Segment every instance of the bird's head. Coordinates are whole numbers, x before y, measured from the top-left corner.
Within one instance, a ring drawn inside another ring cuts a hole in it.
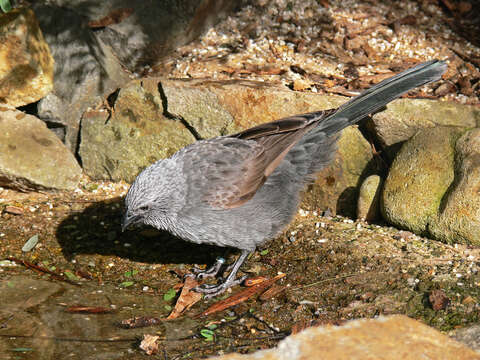
[[[168,230],[168,223],[180,208],[183,207],[184,199],[184,181],[176,163],[171,159],[165,159],[157,162],[147,168],[140,173],[135,180],[128,191],[125,200],[125,211],[122,222],[122,232],[129,226],[136,224],[147,224],[159,229],[164,229]]]

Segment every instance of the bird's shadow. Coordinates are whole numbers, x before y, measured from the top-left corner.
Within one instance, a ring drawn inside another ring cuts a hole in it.
[[[138,228],[121,232],[121,221],[123,213],[123,199],[116,198],[106,201],[101,201],[93,203],[81,211],[73,212],[63,220],[57,229],[56,236],[65,258],[71,261],[76,255],[87,254],[111,255],[137,262],[168,264],[212,264],[216,257],[225,255],[226,249],[214,246],[193,244],[175,237],[169,233],[156,230],[152,228]]]

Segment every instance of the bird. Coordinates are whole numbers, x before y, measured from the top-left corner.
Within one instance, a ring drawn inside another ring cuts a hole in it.
[[[134,224],[149,225],[161,230],[165,230],[184,240],[199,244],[208,244],[240,250],[240,255],[235,262],[222,271],[226,266],[224,258],[218,258],[214,265],[204,270],[197,268],[192,270],[197,279],[219,276],[228,271],[226,278],[220,276],[216,284],[203,284],[193,289],[209,298],[220,294],[231,287],[240,284],[246,277],[237,278],[237,273],[244,262],[257,247],[276,237],[289,224],[297,210],[302,192],[306,184],[313,180],[316,173],[327,165],[334,157],[337,139],[341,130],[385,108],[388,103],[412,89],[440,79],[448,66],[443,60],[429,60],[382,81],[335,109],[317,111],[288,117],[259,125],[231,135],[220,136],[205,140],[199,140],[181,149],[169,158],[159,160],[146,168],[135,178],[125,197],[125,210],[122,222],[122,231]]]

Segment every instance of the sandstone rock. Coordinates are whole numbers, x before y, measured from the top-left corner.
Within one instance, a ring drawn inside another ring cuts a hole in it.
[[[404,144],[393,163],[384,187],[382,199],[382,212],[385,218],[396,226],[408,229],[419,234],[423,234],[445,242],[454,243],[480,244],[480,199],[478,191],[480,184],[480,129],[469,130],[449,127],[439,127],[420,131],[415,136]]]
[[[169,157],[179,149],[196,140],[180,120],[170,119],[163,115],[163,105],[155,82],[135,80],[129,84],[119,92],[111,119],[106,111],[87,111],[82,118],[81,139],[79,151],[85,173],[96,179],[126,180],[132,182],[141,170],[161,158]]]
[[[83,113],[88,107],[100,104],[106,96],[114,91],[130,79],[129,75],[122,67],[109,47],[99,40],[88,26],[84,17],[68,8],[36,2],[33,7],[46,40],[49,45],[55,60],[55,69],[54,88],[52,92],[38,103],[38,117],[50,125],[63,130],[62,139],[71,152],[75,153],[78,146],[79,125]]]
[[[264,122],[295,114],[340,106],[344,99],[337,96],[326,96],[296,92],[283,88],[250,81],[235,81],[223,82],[192,80],[163,80],[156,78],[147,78],[131,82],[119,92],[112,118],[107,121],[107,114],[100,115],[96,112],[87,112],[82,121],[80,155],[86,173],[95,178],[132,181],[141,169],[158,159],[172,155],[175,151],[194,141],[196,136],[207,138],[233,133]],[[321,172],[316,183],[306,195],[302,207],[327,209],[351,216],[355,216],[356,189],[362,177],[368,174],[368,166],[372,159],[371,148],[356,127],[350,127],[343,132],[339,142],[339,150],[331,166]]]
[[[17,107],[37,101],[49,93],[53,88],[53,71],[54,63],[48,46],[44,39],[33,11],[25,8],[18,8],[0,16],[0,103],[6,104],[12,107]]]
[[[468,327],[467,327],[456,330],[449,334],[451,336],[456,340],[479,352],[480,352],[480,325],[473,325]]]
[[[212,358],[212,360],[267,360],[334,359],[365,360],[370,359],[386,359],[391,360],[400,359],[404,360],[431,359],[453,360],[458,359],[480,359],[480,354],[451,339],[432,328],[419,322],[401,315],[351,321],[341,326],[328,326],[309,328],[280,342],[275,349],[264,350],[248,355],[233,354]]]
[[[377,175],[371,175],[365,179],[360,188],[357,206],[357,218],[361,219],[365,219],[367,221],[374,221],[380,219],[380,210],[379,205],[382,182],[382,179]]]
[[[389,104],[386,110],[374,115],[372,120],[368,121],[368,126],[382,145],[387,147],[406,140],[410,138],[419,130],[425,128],[432,128],[437,126],[470,127],[475,127],[480,125],[480,108],[473,106],[463,105],[451,102],[443,102],[434,100],[418,99],[399,99]]]
[[[322,210],[329,209],[334,213],[353,218],[356,216],[356,208],[358,196],[358,190],[359,186],[365,177],[373,172],[371,147],[356,126],[344,129],[338,142],[338,149],[334,159],[329,165],[318,173],[315,182],[308,187],[308,191],[303,196],[302,208],[312,210],[318,209]]]
[[[45,123],[33,116],[11,109],[0,107],[0,185],[25,190],[52,189],[64,189],[73,190],[79,182],[82,171],[74,157],[71,153],[52,132],[47,129]]]
[[[480,129],[476,128],[467,132],[456,142],[455,149],[455,165],[454,169],[455,177],[443,199],[440,207],[438,219],[431,224],[429,228],[431,235],[438,239],[451,243],[456,242],[471,244],[480,245],[480,133]]]
[[[213,1],[209,0],[179,0],[155,2],[114,0],[94,2],[86,0],[55,0],[51,1],[37,1],[32,6],[55,59],[55,83],[53,93],[38,104],[38,115],[42,120],[63,128],[65,144],[75,153],[77,145],[80,119],[87,108],[97,106],[110,94],[140,72],[144,72],[173,50],[196,38],[232,9],[237,2],[230,0]]]
[[[408,229],[418,234],[425,234],[428,226],[437,215],[443,198],[454,178],[454,151],[453,146],[460,133],[458,129],[446,127],[436,127],[436,128],[421,130],[402,146],[391,167],[383,189],[381,210],[384,218],[396,226]]]

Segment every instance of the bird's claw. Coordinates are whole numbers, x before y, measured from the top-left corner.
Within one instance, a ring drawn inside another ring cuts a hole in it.
[[[196,278],[196,279],[201,280],[212,277],[216,277],[225,263],[225,259],[221,257],[219,257],[218,259],[217,257],[215,264],[209,268],[205,269],[201,269],[195,266],[192,270],[192,272]]]
[[[204,294],[206,299],[214,297],[221,294],[231,287],[241,284],[248,276],[244,276],[237,279],[232,280],[220,281],[220,283],[214,285],[212,284],[204,284],[196,287],[191,290],[198,292]]]

